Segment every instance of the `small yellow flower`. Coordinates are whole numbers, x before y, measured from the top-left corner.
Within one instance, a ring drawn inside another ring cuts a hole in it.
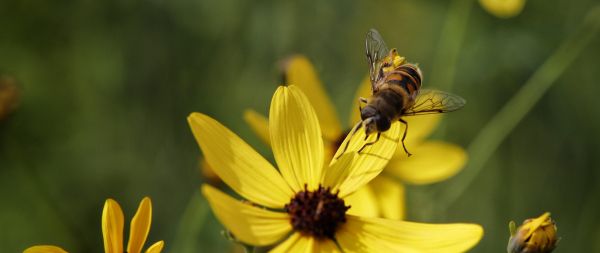
[[[409,158],[402,149],[398,149],[389,162],[383,174],[348,198],[349,202],[353,207],[349,213],[372,217],[381,217],[393,219],[403,219],[405,215],[405,195],[404,186],[397,181],[418,185],[440,182],[456,174],[466,164],[467,156],[465,150],[456,145],[440,141],[428,141],[424,140],[435,128],[440,120],[440,114],[436,115],[425,115],[405,118],[410,127],[405,143],[408,148],[414,155]],[[351,127],[359,121],[358,102],[358,97],[369,97],[371,93],[371,87],[369,79],[365,78],[356,93],[354,103],[350,108],[350,121],[347,126],[343,127],[332,104],[329,99],[310,61],[302,56],[292,56],[286,63],[284,67],[286,82],[293,85],[297,85],[307,96],[312,105],[317,108],[316,113],[321,126],[327,156],[332,157]],[[253,110],[246,110],[244,117],[247,122],[263,141],[269,143],[268,119]]]
[[[102,229],[104,241],[104,248],[106,253],[123,253],[123,238],[124,216],[121,208],[117,202],[112,199],[107,199],[104,206],[102,216]],[[129,240],[127,247],[127,253],[140,253],[145,242],[150,229],[152,214],[151,198],[145,197],[141,202],[136,213],[131,221],[130,227]],[[24,253],[67,253],[61,247],[46,245],[40,245],[31,247],[25,250]],[[164,246],[164,241],[157,241],[144,252],[149,253],[160,253]]]
[[[270,108],[269,137],[278,170],[239,137],[211,117],[198,113],[192,113],[187,119],[206,160],[220,178],[246,201],[240,201],[207,184],[202,186],[202,191],[219,221],[240,241],[249,245],[264,246],[280,243],[270,252],[462,252],[470,248],[480,240],[483,232],[481,226],[474,224],[426,224],[357,216],[346,212],[355,208],[346,204],[347,197],[379,174],[399,143],[393,140],[400,132],[400,124],[396,123],[384,134],[379,142],[365,148],[362,154],[356,154],[364,143],[365,133],[357,133],[351,140],[346,153],[329,164],[325,164],[325,149],[317,115],[306,96],[295,86],[281,86],[274,94]]]
[[[511,234],[507,248],[508,253],[547,253],[552,252],[555,248],[558,240],[556,235],[557,229],[555,224],[550,217],[550,213],[547,212],[537,218],[525,220],[521,226],[516,230],[514,221],[510,223]]]
[[[502,18],[510,18],[519,15],[523,9],[525,4],[526,0],[479,0],[480,5],[489,13],[497,17]]]

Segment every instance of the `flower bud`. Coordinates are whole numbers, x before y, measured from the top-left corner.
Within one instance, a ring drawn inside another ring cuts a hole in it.
[[[556,233],[557,229],[554,222],[550,217],[550,213],[546,212],[538,218],[525,220],[520,227],[516,228],[514,221],[511,221],[509,225],[511,234],[507,248],[508,253],[547,253],[551,252],[555,249],[557,241]]]

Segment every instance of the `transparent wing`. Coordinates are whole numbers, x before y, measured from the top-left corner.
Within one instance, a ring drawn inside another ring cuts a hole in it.
[[[376,82],[380,77],[379,73],[381,68],[382,63],[385,58],[389,54],[389,50],[382,37],[378,31],[374,29],[370,29],[367,33],[366,38],[366,55],[369,66],[369,69],[371,85],[372,90],[374,90]]]
[[[444,113],[454,111],[460,109],[467,103],[462,97],[446,92],[435,90],[421,89],[415,100],[414,105],[407,110],[403,115],[406,116],[410,116],[428,114]]]

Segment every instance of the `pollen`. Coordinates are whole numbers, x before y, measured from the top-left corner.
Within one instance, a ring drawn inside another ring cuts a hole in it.
[[[338,193],[332,193],[330,189],[319,186],[315,191],[309,191],[305,184],[304,191],[298,192],[284,208],[290,216],[293,229],[305,235],[313,236],[318,239],[333,239],[336,231],[340,225],[346,222],[345,212],[351,207],[345,205],[344,200],[338,197]]]
[[[404,64],[405,62],[405,58],[400,56],[396,55],[393,60],[393,63],[394,67],[398,67]]]

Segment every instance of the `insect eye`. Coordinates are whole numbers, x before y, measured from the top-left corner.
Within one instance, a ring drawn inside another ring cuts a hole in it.
[[[378,131],[384,131],[388,130],[391,126],[391,122],[388,118],[384,117],[378,116],[376,120],[376,126],[377,124]]]
[[[372,117],[376,114],[376,110],[371,106],[365,106],[361,111],[361,119],[364,120],[368,118]]]

